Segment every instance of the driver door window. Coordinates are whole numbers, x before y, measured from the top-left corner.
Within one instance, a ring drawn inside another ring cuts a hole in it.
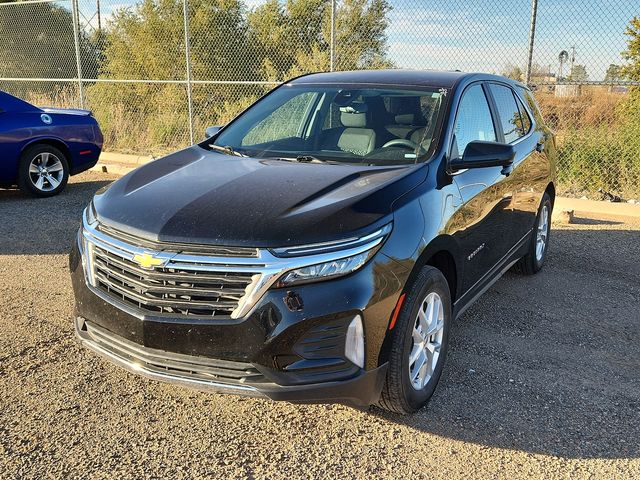
[[[497,139],[489,106],[483,88],[479,83],[468,88],[464,93],[459,105],[454,132],[455,134],[452,152],[452,158],[461,157],[468,143],[475,140],[490,141],[496,141]]]

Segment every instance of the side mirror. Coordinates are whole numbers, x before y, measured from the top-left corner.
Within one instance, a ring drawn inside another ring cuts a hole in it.
[[[513,146],[508,144],[478,140],[470,142],[465,149],[462,158],[452,159],[449,164],[451,171],[455,171],[465,169],[499,166],[503,167],[502,174],[507,176],[511,173],[511,169],[515,154],[515,150]]]
[[[206,128],[205,133],[206,138],[210,138],[219,132],[222,128],[222,126],[208,126],[210,127]]]

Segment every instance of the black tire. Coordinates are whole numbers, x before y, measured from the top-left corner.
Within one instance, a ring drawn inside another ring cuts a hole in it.
[[[58,149],[48,144],[38,144],[27,148],[22,154],[18,166],[18,186],[24,193],[36,197],[48,197],[53,196],[61,192],[65,187],[68,181],[69,173],[69,164],[66,155]],[[37,158],[43,159],[42,154],[49,154],[51,165],[57,164],[54,159],[58,159],[63,169],[50,172],[53,177],[52,182],[60,182],[55,186],[48,180],[43,180],[42,188],[39,188],[33,178],[36,174],[30,173],[30,168]]]
[[[424,266],[406,293],[406,297],[392,332],[392,342],[387,373],[381,396],[378,402],[378,406],[388,411],[401,414],[409,414],[417,411],[427,404],[434,392],[439,379],[446,359],[450,327],[452,320],[451,297],[447,280],[439,270],[430,266]],[[412,336],[418,313],[428,295],[433,292],[437,294],[442,301],[444,326],[442,330],[442,338],[440,342],[440,350],[436,365],[431,376],[422,389],[418,390],[413,386],[410,377],[409,355],[414,344]]]
[[[531,275],[535,274],[541,270],[545,262],[549,248],[550,233],[552,209],[553,204],[549,195],[545,193],[540,204],[526,254],[514,265],[513,269],[517,272],[526,275]],[[546,206],[547,214],[545,245],[541,257],[536,256],[537,247],[538,231],[540,224],[540,219]]]

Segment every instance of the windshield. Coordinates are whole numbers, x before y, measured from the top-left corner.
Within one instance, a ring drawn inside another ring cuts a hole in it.
[[[414,163],[427,160],[435,147],[444,94],[440,89],[404,88],[383,86],[379,87],[353,88],[334,85],[286,85],[277,89],[246,111],[211,141],[204,144],[224,154],[262,158],[275,158],[292,161],[354,163],[376,165],[393,165]]]

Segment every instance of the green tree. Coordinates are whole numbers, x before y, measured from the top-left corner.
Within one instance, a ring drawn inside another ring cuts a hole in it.
[[[568,80],[576,82],[580,82],[588,80],[588,74],[585,65],[575,64],[571,70]]]
[[[386,29],[388,28],[388,15],[392,8],[386,0],[344,0],[337,12],[337,70],[387,68],[393,65],[386,57],[387,47]]]
[[[519,67],[510,63],[508,63],[504,68],[501,75],[514,80],[519,81],[523,81],[524,77],[522,69]]]
[[[5,2],[0,9],[0,77],[38,78],[76,78],[77,68],[72,16],[70,9],[51,3],[35,3]],[[80,30],[80,53],[84,78],[96,78],[96,64],[95,59],[98,54],[97,46],[85,31]],[[26,95],[26,90],[38,90],[38,84],[32,84],[23,88],[24,92],[13,92]],[[51,82],[41,85],[43,91],[51,89]]]
[[[607,70],[604,78],[604,82],[610,83],[614,83],[619,81],[623,78],[621,66],[614,64],[610,64]]]
[[[100,76],[105,79],[166,80],[186,80],[186,64],[183,9],[183,0],[143,0],[134,6],[117,10],[110,21],[104,37],[104,59],[100,67]],[[88,92],[92,105],[103,124],[107,141],[117,146],[130,144],[138,146],[150,145],[170,148],[184,141],[188,127],[186,87],[182,84],[142,83],[133,84],[111,83],[99,83],[91,87]],[[233,81],[257,79],[256,69],[252,61],[253,57],[247,43],[247,24],[245,18],[245,8],[240,0],[190,0],[190,52],[192,79],[197,80]],[[215,86],[193,85],[193,99],[196,112],[213,112],[241,96],[236,86],[223,83]],[[122,128],[122,120],[130,122],[134,128]]]
[[[249,35],[259,61],[262,75],[271,81],[280,81],[289,77],[311,72],[330,70],[330,41],[331,37],[330,12],[331,0],[288,0],[284,3],[274,0],[269,0],[249,13]],[[386,30],[388,26],[387,16],[392,8],[386,0],[346,0],[339,5],[336,14],[336,69],[342,70],[360,68],[380,68],[392,66],[386,57],[387,43]]]
[[[623,58],[628,62],[626,65],[621,68],[621,73],[630,80],[636,81],[640,81],[640,17],[634,17],[624,32],[628,37],[628,41],[627,50],[622,53]]]
[[[624,78],[633,81],[640,81],[640,17],[634,17],[624,32],[628,38],[627,43],[627,49],[622,53],[622,57],[628,62],[621,68],[621,73]],[[640,110],[640,87],[636,86],[630,86],[628,98],[620,104],[620,115],[624,122],[631,138],[638,149],[636,160],[636,164],[640,164],[640,143],[638,140],[640,137],[640,116],[638,113]],[[640,165],[638,165],[638,171],[640,171]],[[640,184],[640,173],[638,179]]]

